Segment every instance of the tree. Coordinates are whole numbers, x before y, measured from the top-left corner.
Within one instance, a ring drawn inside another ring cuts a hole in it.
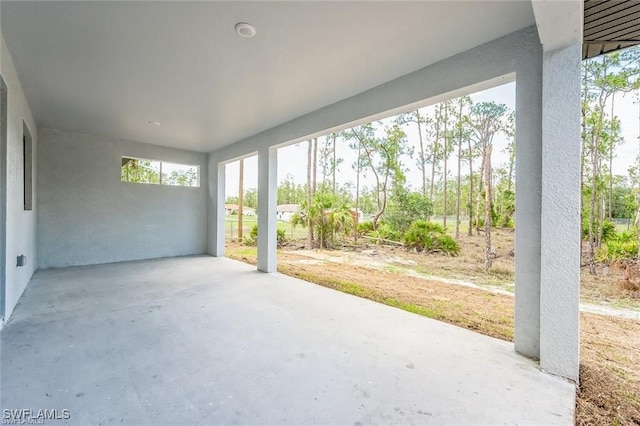
[[[331,180],[331,188],[333,193],[335,193],[337,189],[336,178],[336,173],[339,165],[343,162],[343,158],[337,158],[336,153],[336,141],[339,136],[338,133],[332,133],[326,136],[325,141],[319,149],[319,163],[321,171],[323,184],[330,180]]]
[[[469,127],[471,132],[471,136],[476,142],[480,150],[481,158],[480,179],[479,177],[476,210],[476,230],[478,231],[480,227],[480,213],[483,188],[486,184],[490,193],[491,178],[490,159],[493,141],[494,136],[504,129],[504,116],[507,111],[506,105],[493,102],[482,102],[471,107],[469,118]],[[485,203],[485,219],[487,216],[487,212],[491,213],[491,203]],[[486,164],[489,159],[489,165]]]
[[[314,180],[313,176],[315,159],[314,158],[314,139],[308,141],[307,173],[307,196],[306,205],[308,209],[311,209],[314,192]],[[306,225],[307,229],[307,243],[310,250],[314,245],[314,228],[311,222],[313,216],[311,215],[309,210],[306,216],[307,221]]]
[[[479,214],[481,197],[483,186],[483,177],[485,186],[484,211],[485,253],[485,269],[490,270],[494,255],[491,243],[492,201],[492,178],[491,157],[493,146],[493,139],[496,134],[504,129],[504,116],[507,111],[507,107],[503,104],[497,104],[494,102],[484,102],[472,106],[470,112],[470,121],[469,123],[472,136],[477,142],[481,150],[482,156],[480,179],[478,189],[478,193],[476,229],[478,230],[480,226]]]
[[[457,169],[456,192],[456,218],[455,239],[460,240],[460,230],[461,198],[461,175],[463,152],[463,141],[470,138],[470,134],[466,125],[468,121],[468,119],[463,113],[464,108],[471,105],[471,100],[469,96],[457,98],[457,113],[455,125],[455,131],[457,138]]]
[[[426,115],[422,115],[419,110],[414,111],[398,115],[396,119],[397,124],[406,125],[411,123],[416,124],[419,141],[418,157],[416,161],[416,164],[422,175],[421,187],[423,196],[426,196],[427,192],[427,178],[426,171],[429,160],[428,158],[423,135],[422,125],[424,124],[427,129],[432,120]]]
[[[413,222],[420,220],[426,221],[432,214],[432,205],[428,198],[420,192],[411,191],[403,185],[397,185],[394,189],[387,211],[384,216],[384,221],[389,224],[394,231],[401,235],[408,229]]]
[[[293,175],[289,173],[281,182],[278,187],[277,194],[277,200],[278,204],[298,204],[306,198],[306,192],[307,190],[305,185],[295,184]]]
[[[584,162],[582,166],[583,175],[581,180],[585,180],[584,172],[589,172],[589,190],[584,192],[589,195],[588,210],[588,226],[589,270],[591,274],[595,274],[595,252],[601,241],[601,229],[604,217],[604,209],[599,200],[604,200],[603,196],[604,184],[604,167],[601,161],[605,155],[609,155],[609,168],[611,170],[614,146],[618,142],[616,134],[619,130],[613,108],[611,116],[607,117],[605,109],[609,100],[615,100],[615,93],[626,92],[636,89],[640,86],[640,67],[636,64],[640,56],[640,49],[631,49],[623,53],[615,53],[588,60],[583,62],[584,78],[582,115],[583,123],[583,154]],[[612,201],[612,176],[610,170],[609,177],[609,200]]]
[[[376,230],[380,218],[384,213],[387,206],[389,191],[392,182],[404,179],[400,159],[400,155],[407,153],[407,144],[406,135],[399,125],[395,124],[385,129],[385,138],[379,138],[375,136],[375,131],[372,124],[368,123],[367,125],[359,126],[346,133],[347,139],[356,140],[361,154],[357,160],[358,167],[372,173],[376,182],[377,204],[377,210],[372,220],[373,229]]]
[[[131,158],[123,158],[123,162],[121,170],[121,180],[127,182],[160,184],[160,178],[159,165],[155,166],[151,161]]]
[[[257,209],[258,205],[258,198],[257,189],[255,188],[250,188],[246,190],[245,190],[243,199],[244,203],[243,204],[248,207],[250,207],[254,209]]]
[[[491,243],[491,194],[492,190],[491,179],[491,162],[492,144],[489,144],[486,149],[484,162],[485,178],[486,182],[485,197],[484,223],[485,241],[485,270],[489,271],[491,269],[494,253]]]
[[[314,246],[321,249],[329,248],[335,245],[335,235],[341,233],[345,235],[352,231],[354,227],[354,219],[351,211],[346,204],[340,203],[337,197],[325,191],[320,191],[315,194],[310,203],[306,200],[301,203],[299,212],[292,217],[292,226],[312,227],[316,238],[314,241]]]
[[[442,136],[442,149],[443,171],[443,226],[446,231],[447,223],[447,217],[448,211],[447,207],[448,195],[447,187],[448,177],[448,158],[454,149],[450,142],[455,138],[453,132],[449,130],[450,120],[450,113],[453,113],[452,106],[452,101],[448,100],[440,104],[438,109],[436,111],[436,115],[439,115],[442,122],[443,129]]]

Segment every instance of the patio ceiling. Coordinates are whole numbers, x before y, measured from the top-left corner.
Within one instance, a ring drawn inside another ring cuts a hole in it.
[[[640,44],[640,2],[636,0],[611,1],[607,0],[584,0],[584,25],[583,58],[586,59],[634,45]]]
[[[535,23],[530,0],[505,2],[485,1],[451,2],[115,2],[2,2],[1,28],[36,121],[43,126],[200,151],[212,151],[466,50]],[[248,21],[258,29],[255,38],[240,38],[234,31],[235,23]],[[160,126],[148,124],[152,121],[161,122]]]

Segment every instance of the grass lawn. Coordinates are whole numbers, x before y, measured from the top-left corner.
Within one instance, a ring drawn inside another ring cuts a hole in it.
[[[287,239],[301,239],[306,237],[307,233],[306,229],[300,226],[294,227],[288,222],[278,221],[278,229],[285,230]],[[225,233],[227,241],[236,241],[238,234],[238,215],[227,215],[225,218]],[[252,227],[257,224],[257,216],[243,216],[243,236],[249,235],[249,233]]]

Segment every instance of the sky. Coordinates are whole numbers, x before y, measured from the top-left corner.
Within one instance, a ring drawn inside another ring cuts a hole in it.
[[[639,151],[639,119],[640,111],[638,103],[639,92],[635,94],[619,95],[615,98],[615,114],[621,119],[623,139],[613,163],[614,174],[627,175],[629,167],[635,164]],[[307,142],[303,142],[278,149],[278,183],[282,182],[288,174],[292,175],[296,183],[302,184],[306,183],[307,157]],[[475,103],[492,101],[505,104],[510,111],[515,109],[515,83],[510,83],[470,95]],[[352,166],[356,159],[356,153],[345,144],[337,144],[337,157],[344,159],[337,172],[337,180],[340,185],[350,181],[355,183],[356,173]],[[239,180],[239,165],[237,161],[226,165],[226,196],[237,196]],[[508,156],[503,152],[508,142],[503,135],[495,135],[492,162],[495,167],[504,167],[508,161]],[[244,159],[244,170],[245,174],[244,189],[257,188],[257,156]],[[404,167],[410,169],[406,172],[407,182],[413,189],[419,189],[421,184],[421,172],[410,158],[404,157]],[[418,147],[417,126],[409,126],[405,128],[409,145]],[[449,176],[454,177],[457,172],[457,162],[454,156],[450,157]],[[361,177],[361,184],[371,188],[373,181],[371,176]],[[323,178],[318,166],[318,182]],[[319,146],[324,142],[324,137],[318,138]],[[389,124],[393,117],[382,121]],[[464,174],[468,166],[464,164],[463,169]]]

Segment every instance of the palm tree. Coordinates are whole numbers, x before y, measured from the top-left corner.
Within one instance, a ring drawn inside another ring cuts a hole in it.
[[[294,215],[291,222],[294,227],[300,225],[304,227],[310,226],[312,228],[316,238],[315,243],[321,250],[329,247],[335,245],[335,234],[341,234],[346,235],[353,230],[355,223],[352,212],[345,203],[338,203],[336,197],[329,193],[323,192],[317,192],[309,204],[305,199],[300,205],[299,212]]]

